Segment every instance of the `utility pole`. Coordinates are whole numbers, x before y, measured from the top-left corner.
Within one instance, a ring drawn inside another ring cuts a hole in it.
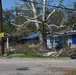
[[[3,29],[2,18],[2,1],[0,0],[0,33],[3,33]],[[1,49],[0,54],[3,55],[4,53],[4,39],[5,38],[1,37]]]

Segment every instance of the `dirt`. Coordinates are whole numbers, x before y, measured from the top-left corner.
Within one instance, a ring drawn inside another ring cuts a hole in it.
[[[76,73],[76,69],[72,69],[60,68],[49,68],[47,69],[53,72],[61,72],[65,75],[73,75],[73,73]]]

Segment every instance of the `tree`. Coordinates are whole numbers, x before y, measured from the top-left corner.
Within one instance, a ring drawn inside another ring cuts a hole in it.
[[[63,24],[63,21],[66,25],[67,23],[65,22],[69,20],[68,19],[67,15],[68,17],[67,13],[63,12],[63,11],[68,10],[66,11],[71,11],[74,9],[66,8],[66,7],[62,5],[62,1],[64,0],[57,0],[59,1],[58,4],[54,5],[55,6],[51,5],[54,0],[48,0],[50,1],[46,0],[34,0],[36,1],[32,0],[21,0],[26,4],[25,7],[21,8],[22,9],[26,11],[24,12],[29,12],[30,14],[31,15],[24,14],[20,12],[18,15],[25,18],[26,19],[24,23],[22,25],[18,25],[11,23],[14,25],[18,27],[21,26],[26,25],[28,23],[34,23],[36,26],[37,31],[39,35],[40,47],[41,49],[45,48],[45,47],[44,43],[45,45],[44,39],[46,34],[45,31],[46,33],[46,28],[50,30],[51,33],[55,31],[56,29],[56,32],[63,29],[60,28],[65,27]],[[63,10],[62,12],[61,9],[63,9]],[[67,29],[69,28],[67,27],[66,27]]]
[[[13,28],[12,24],[11,23],[13,19],[14,21],[15,15],[12,13],[14,13],[13,9],[8,10],[8,9],[4,10],[3,11],[3,17],[2,15],[3,19],[3,30],[5,33],[9,33],[12,32]]]
[[[66,16],[66,20],[65,24],[66,24],[68,29],[70,30],[70,29],[74,30],[72,29],[76,30],[76,7],[75,9],[76,5],[76,1],[73,5],[73,7],[75,11],[70,10],[66,10],[66,14],[65,12]]]
[[[76,2],[74,2],[74,9],[76,9]]]
[[[47,17],[46,16],[46,3],[50,3],[45,1],[47,0],[42,0],[44,1],[41,0],[37,1],[39,0],[33,1],[35,0],[25,0],[27,1],[24,0],[22,1],[26,1],[25,2],[29,9],[30,12],[31,10],[32,16],[27,15],[29,16],[25,16],[25,14],[19,13],[20,16],[25,17],[27,21],[25,22],[28,23],[26,22],[31,22],[35,23],[37,31],[39,35],[40,49],[44,49],[45,47],[44,43],[45,44],[44,40],[45,36],[45,26],[47,26],[50,30],[52,26],[53,27],[59,28],[58,27],[58,26],[54,24],[48,25],[48,22],[47,22],[49,19],[58,8],[53,9],[52,12],[49,13]],[[61,4],[63,0],[59,0],[58,5],[57,3],[56,7],[60,6],[60,4]],[[42,5],[38,5],[37,3],[39,2],[43,4]],[[16,25],[12,23],[13,25],[18,26],[19,26],[19,25]],[[25,25],[25,24],[21,24],[23,25],[20,25],[21,26]],[[41,10],[36,10],[39,8]],[[47,8],[49,8],[48,6]],[[52,1],[51,0],[51,2],[52,2]],[[26,6],[25,5],[25,7],[26,7]],[[39,15],[40,15],[40,16],[39,17]],[[41,19],[41,17],[42,17],[42,18]]]

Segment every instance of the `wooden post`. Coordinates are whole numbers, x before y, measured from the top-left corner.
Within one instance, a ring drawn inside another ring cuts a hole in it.
[[[0,33],[4,32],[3,31],[3,27],[2,20],[2,4],[1,0],[0,1]],[[4,38],[2,36],[1,41],[1,49],[0,54],[3,55],[4,53]]]

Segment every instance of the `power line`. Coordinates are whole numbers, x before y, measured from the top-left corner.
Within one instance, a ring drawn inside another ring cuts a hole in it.
[[[65,7],[64,5],[59,6],[55,6],[47,4],[45,5],[48,7],[59,8],[67,10],[76,11],[75,9]],[[25,0],[20,0],[23,1],[33,3],[37,4],[44,5],[43,3],[35,2],[33,2]]]

